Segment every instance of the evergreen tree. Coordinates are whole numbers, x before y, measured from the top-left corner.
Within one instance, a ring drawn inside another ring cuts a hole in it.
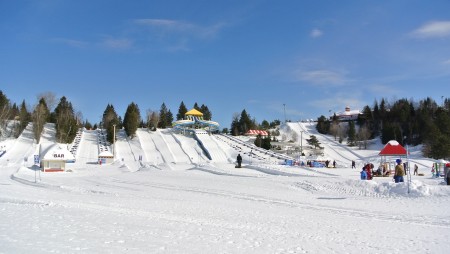
[[[172,127],[172,123],[174,118],[173,119],[173,115],[171,111],[169,110],[171,109],[169,109],[166,116],[166,127]]]
[[[245,109],[241,112],[241,115],[239,121],[239,131],[241,134],[245,134],[246,133],[250,130],[252,129],[256,129],[256,125],[255,125],[254,121],[252,121],[249,114],[248,115]]]
[[[347,142],[349,146],[355,146],[356,144],[356,134],[355,125],[353,121],[351,121],[349,122],[348,137]]]
[[[15,120],[19,117],[20,111],[17,105],[15,104],[17,103],[13,103],[13,104],[9,111],[9,115],[8,119],[11,120]]]
[[[427,137],[425,142],[423,151],[425,156],[437,159],[446,159],[450,158],[450,117],[447,111],[439,108],[436,113],[436,121],[429,124]]]
[[[106,130],[107,140],[108,142],[113,143],[114,143],[114,125],[116,129],[116,134],[120,128],[121,130],[122,124],[120,118],[116,112],[113,105],[108,103],[102,117],[102,122],[100,127]]]
[[[162,128],[163,129],[169,126],[170,127],[171,122],[170,118],[169,111],[166,106],[164,102],[161,106],[159,116],[158,128]],[[169,123],[170,121],[170,125]],[[173,119],[173,116],[172,117]]]
[[[373,108],[373,118],[374,122],[373,129],[374,136],[379,135],[380,133],[381,125],[380,127],[381,119],[380,111],[377,100],[376,102],[375,100]]]
[[[264,120],[261,122],[260,129],[264,130],[268,130],[270,127],[270,125],[268,121],[266,120]]]
[[[87,120],[86,120],[83,125],[87,130],[89,130],[93,129],[93,127],[91,123]]]
[[[230,128],[231,132],[231,135],[236,136],[238,136],[240,134],[239,131],[239,113],[234,113],[233,116]]]
[[[9,99],[5,96],[1,90],[0,91],[0,135],[1,135],[3,130],[5,130],[7,122],[8,117],[9,119],[10,104]]]
[[[209,109],[206,105],[202,104],[200,108],[200,110],[203,114],[203,119],[206,120],[211,120],[212,118],[212,114]]]
[[[132,138],[136,135],[136,132],[139,126],[141,119],[140,115],[140,111],[138,105],[133,102],[132,103],[128,105],[124,118],[123,125],[125,131],[127,135],[128,136]]]
[[[258,147],[262,147],[262,141],[263,139],[261,134],[258,134],[256,137],[255,142],[254,140],[254,145]]]
[[[267,135],[264,139],[263,137],[263,140],[261,148],[268,150],[270,150],[272,146],[271,143],[271,139],[270,134],[268,137]]]
[[[280,125],[281,123],[281,121],[279,120],[275,120],[271,122],[270,123],[270,128],[275,128],[275,127]]]
[[[316,128],[318,132],[322,134],[326,134],[329,133],[330,125],[331,125],[329,120],[324,116],[322,114],[322,116],[318,118],[318,120]]]
[[[41,98],[35,108],[32,115],[33,127],[33,134],[35,139],[38,144],[40,140],[40,137],[44,128],[45,123],[48,121],[50,114],[49,110],[44,99],[42,98]]]
[[[260,135],[262,134],[258,134],[254,142],[254,144],[258,147],[268,150],[271,148],[271,140],[270,136],[264,137],[264,138]]]
[[[188,112],[188,111],[183,101],[182,101],[179,107],[178,112],[176,116],[176,120],[180,120],[184,119],[186,112]]]
[[[56,135],[58,143],[71,143],[75,137],[78,130],[77,120],[75,116],[73,108],[71,103],[67,100],[65,96],[63,96],[54,111],[55,115],[56,125]]]
[[[306,139],[307,143],[312,146],[315,148],[313,149],[321,148],[320,145],[320,143],[315,135],[310,135],[310,139]]]
[[[27,109],[26,107],[25,100],[22,101],[24,102],[22,102],[19,114],[20,125],[19,126],[18,131],[15,136],[18,137],[26,127],[30,121],[30,114]]]

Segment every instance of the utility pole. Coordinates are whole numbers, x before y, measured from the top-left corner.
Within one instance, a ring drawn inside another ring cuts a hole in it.
[[[115,132],[116,124],[113,124],[113,157],[114,159],[112,160],[115,160],[116,154],[116,149],[115,145],[116,137]]]
[[[303,131],[299,131],[301,132],[301,140],[300,138],[301,144],[301,157],[303,155],[302,144],[302,137]]]
[[[286,117],[286,111],[285,109],[286,107],[285,108],[286,104],[283,104],[284,108],[284,112],[285,124],[287,122]]]

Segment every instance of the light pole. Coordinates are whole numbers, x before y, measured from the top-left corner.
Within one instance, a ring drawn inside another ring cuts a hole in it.
[[[115,139],[116,141],[115,130],[116,126],[117,125],[113,124],[113,157],[115,161],[116,154]]]
[[[287,122],[286,117],[286,111],[285,109],[286,107],[285,108],[286,104],[283,104],[284,108],[284,112],[285,124]]]
[[[299,131],[301,132],[301,140],[300,138],[301,144],[301,150],[300,153],[301,151],[301,156],[303,156],[302,143],[302,137],[303,131]]]

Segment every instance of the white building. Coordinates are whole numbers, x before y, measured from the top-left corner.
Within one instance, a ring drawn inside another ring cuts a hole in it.
[[[51,172],[66,171],[66,162],[73,162],[75,159],[72,153],[62,146],[58,144],[52,144],[48,145],[41,145],[40,149],[41,167],[44,172]]]
[[[363,113],[359,110],[351,110],[349,106],[346,106],[345,111],[336,113],[336,115],[339,121],[346,121],[355,120],[359,117],[358,116],[362,114]]]

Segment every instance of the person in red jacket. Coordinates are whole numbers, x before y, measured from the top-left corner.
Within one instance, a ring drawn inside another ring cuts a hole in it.
[[[370,165],[371,164],[366,164],[365,168],[366,170],[367,176],[367,180],[372,180],[372,171]]]

